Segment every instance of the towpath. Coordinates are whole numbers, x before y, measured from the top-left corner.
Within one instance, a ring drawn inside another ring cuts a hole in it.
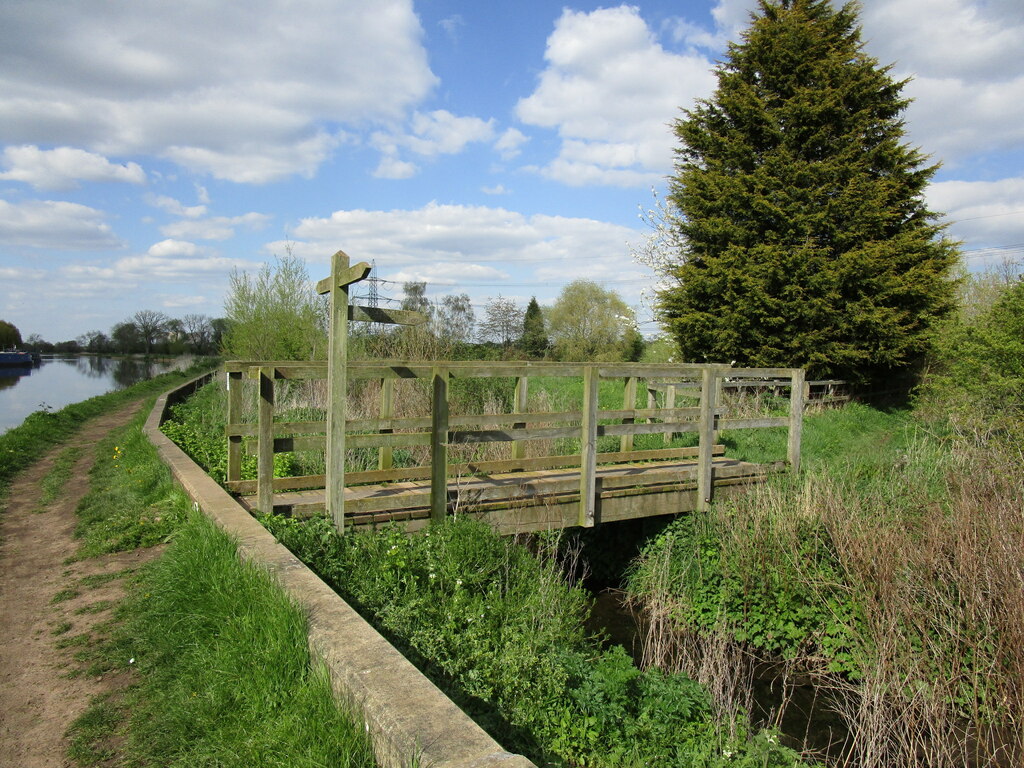
[[[96,697],[122,688],[130,682],[130,673],[88,675],[73,658],[84,647],[75,640],[94,641],[126,588],[124,575],[159,553],[145,549],[69,562],[79,547],[74,537],[77,505],[89,488],[89,471],[95,460],[95,446],[111,432],[127,424],[139,410],[141,401],[87,422],[66,444],[58,445],[15,479],[0,519],[0,767],[45,768],[75,765],[67,757],[66,728]],[[40,505],[41,485],[60,454],[70,447],[77,450],[71,477],[51,504]]]

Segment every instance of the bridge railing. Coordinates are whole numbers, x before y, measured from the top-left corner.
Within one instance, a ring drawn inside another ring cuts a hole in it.
[[[696,459],[698,504],[711,501],[716,435],[721,429],[788,428],[787,462],[798,470],[805,387],[803,370],[782,368],[736,368],[726,365],[670,365],[621,363],[476,362],[348,361],[347,381],[378,380],[381,392],[377,418],[344,418],[344,448],[377,448],[378,469],[345,473],[343,461],[328,462],[326,475],[274,478],[274,453],[327,448],[327,421],[292,422],[275,420],[277,381],[328,379],[327,363],[238,361],[225,364],[228,383],[228,453],[227,486],[238,493],[256,493],[258,509],[272,510],[274,492],[313,487],[336,489],[358,484],[430,479],[430,516],[434,522],[447,515],[449,478],[458,475],[579,467],[580,479],[579,525],[594,525],[596,476],[598,464],[688,458]],[[502,414],[484,413],[454,414],[449,409],[449,385],[453,379],[502,377],[514,380],[513,411]],[[785,416],[731,417],[722,404],[723,389],[761,382],[789,389],[788,412]],[[537,376],[582,379],[582,401],[579,410],[531,412],[528,408],[529,380]],[[394,417],[395,382],[401,379],[418,379],[430,382],[431,406],[428,416]],[[449,461],[449,446],[489,442],[512,442],[511,459],[457,463]],[[580,453],[527,457],[523,448],[527,441],[562,439],[579,439]],[[394,466],[395,447],[429,446],[430,463],[409,467]],[[622,389],[622,408],[600,408],[597,400],[601,380],[620,380]],[[257,380],[256,422],[244,422],[243,380]],[[242,459],[246,452],[257,456],[257,480],[241,480]],[[634,436],[662,435],[664,448],[634,450]],[[697,432],[697,448],[669,448],[674,434]],[[598,451],[598,439],[618,436],[618,451]],[[635,407],[641,381],[648,388],[647,408]],[[698,404],[677,408],[676,399],[688,393]],[[344,507],[331,510],[339,529],[344,525]],[[350,512],[362,511],[360,502],[349,502]]]

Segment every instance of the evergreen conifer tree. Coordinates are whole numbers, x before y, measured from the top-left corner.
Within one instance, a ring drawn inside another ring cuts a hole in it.
[[[839,377],[870,385],[911,370],[928,349],[934,324],[953,307],[955,284],[950,274],[958,253],[923,202],[922,192],[937,168],[921,152],[903,142],[904,85],[864,52],[854,3],[834,9],[827,0],[762,0],[740,44],[730,44],[727,60],[717,67],[717,92],[678,119],[674,128],[680,143],[669,195],[680,253],[670,258],[657,308],[687,360],[737,361],[741,365],[807,367],[812,377]]]
[[[524,316],[523,329],[521,344],[524,351],[532,357],[542,357],[549,346],[549,341],[542,311],[535,297],[531,297]]]

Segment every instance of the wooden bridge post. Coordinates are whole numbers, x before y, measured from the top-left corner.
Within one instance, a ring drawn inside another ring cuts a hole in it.
[[[580,506],[578,520],[578,525],[585,527],[595,526],[596,497],[597,424],[599,376],[595,365],[585,365],[583,376],[583,405],[581,429],[581,463],[580,486]]]
[[[791,382],[788,442],[788,461],[793,473],[798,473],[800,469],[801,439],[805,392],[805,373],[803,369],[792,369],[791,374]]]
[[[260,367],[258,373],[259,400],[258,404],[257,505],[260,512],[264,514],[271,514],[273,510],[274,444],[274,404],[275,398],[274,385],[274,367]]]
[[[391,419],[393,415],[393,402],[395,379],[386,377],[381,379],[381,390],[380,411],[379,415],[381,419]],[[393,446],[381,446],[378,450],[378,470],[392,469],[393,464]],[[394,431],[389,428],[380,430],[380,434],[390,434]]]
[[[517,413],[525,413],[528,406],[528,376],[524,375],[517,378],[515,391],[514,406]],[[525,441],[517,440],[512,443],[512,459],[519,459],[524,458],[526,445]],[[518,422],[513,424],[513,429],[525,429],[527,426],[526,422]]]
[[[676,398],[676,384],[669,384],[666,386],[665,399],[665,409],[670,410],[675,408]],[[664,443],[666,448],[669,446],[674,436],[674,432],[670,429],[664,433]]]
[[[242,371],[231,371],[226,374],[226,383],[228,394],[228,409],[227,418],[228,426],[233,428],[240,425],[242,415],[243,393],[243,376]],[[241,468],[243,448],[243,439],[241,435],[233,435],[228,437],[228,450],[226,480],[231,481],[241,480]]]
[[[625,378],[623,390],[623,410],[634,410],[636,407],[636,400],[638,385],[638,378],[634,376],[630,376]],[[620,451],[625,452],[633,450],[634,435],[630,434],[621,435],[620,442]],[[622,424],[631,424],[635,423],[635,418],[629,417],[623,419]]]
[[[708,365],[702,371],[700,396],[699,437],[697,476],[697,489],[696,509],[701,510],[706,509],[712,498],[713,474],[713,449],[715,430],[715,408],[716,378],[720,375],[717,367]]]
[[[435,367],[432,372],[433,394],[432,399],[431,470],[430,515],[432,524],[443,522],[447,513],[447,451],[449,418],[448,385],[449,370],[442,367]]]

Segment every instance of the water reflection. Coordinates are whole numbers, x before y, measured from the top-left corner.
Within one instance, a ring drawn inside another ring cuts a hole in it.
[[[173,359],[114,358],[99,356],[44,356],[40,368],[0,368],[0,433],[17,425],[29,414],[40,409],[55,410],[90,397],[114,390],[122,389],[165,372],[175,364]]]
[[[30,375],[32,368],[27,368],[13,367],[9,368],[5,367],[0,367],[0,390],[7,389],[13,387],[24,377]]]

